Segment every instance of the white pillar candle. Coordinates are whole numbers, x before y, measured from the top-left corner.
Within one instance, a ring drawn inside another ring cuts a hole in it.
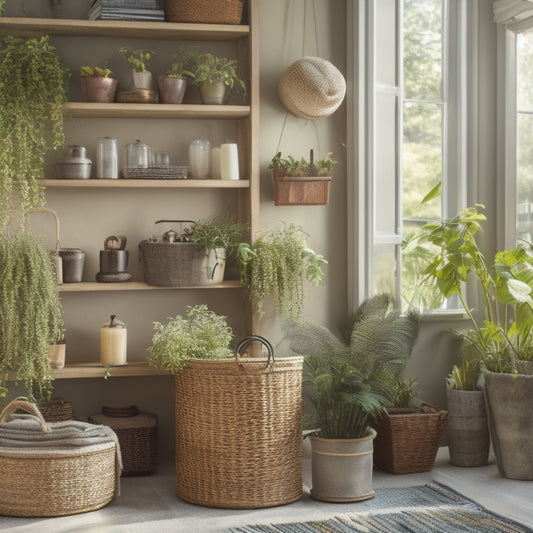
[[[213,147],[211,150],[211,175],[212,179],[221,179],[220,151],[220,147]]]
[[[238,151],[237,144],[233,143],[226,143],[221,145],[220,150],[220,155],[221,177],[224,180],[239,180],[239,172]]]
[[[103,365],[112,366],[125,365],[127,361],[127,329],[121,321],[114,322],[114,315],[112,315],[111,322],[104,325],[100,331],[100,360]]]

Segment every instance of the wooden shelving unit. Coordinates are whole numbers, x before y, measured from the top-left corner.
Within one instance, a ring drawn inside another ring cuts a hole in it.
[[[250,181],[242,179],[238,180],[233,180],[207,179],[203,180],[197,179],[95,179],[93,178],[84,180],[62,179],[48,179],[44,180],[45,187],[50,188],[71,188],[75,189],[96,188],[125,189],[228,189],[245,189],[250,187]]]
[[[228,280],[216,285],[212,285],[184,287],[161,287],[145,284],[147,283],[136,281],[103,283],[101,282],[91,282],[65,283],[59,286],[59,291],[63,293],[72,292],[86,292],[109,291],[131,291],[154,290],[204,290],[227,289],[240,289],[242,287],[239,281]]]
[[[170,372],[164,371],[150,366],[145,362],[131,362],[125,366],[107,367],[99,363],[87,363],[68,365],[61,369],[57,369],[53,370],[53,375],[54,379],[104,378],[107,372],[109,376],[108,379],[112,379],[118,377],[132,377],[155,376],[171,376]]]

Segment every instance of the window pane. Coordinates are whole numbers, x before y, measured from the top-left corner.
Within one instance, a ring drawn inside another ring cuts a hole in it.
[[[408,99],[440,100],[442,96],[442,29],[443,15],[442,0],[405,0],[404,5],[403,25],[404,69],[404,96]]]
[[[531,82],[531,72],[533,72],[533,32],[517,35],[517,106],[519,111],[533,111],[533,85]]]
[[[397,179],[397,143],[396,139],[397,129],[397,116],[396,95],[389,93],[381,93],[377,92],[375,96],[376,100],[375,125],[375,155],[374,159],[375,169],[375,221],[377,233],[396,233],[398,229],[396,213]]]
[[[375,19],[378,25],[376,32],[376,67],[375,78],[377,82],[393,86],[397,85],[396,57],[396,0],[378,0],[375,4]]]
[[[387,293],[391,295],[396,295],[396,246],[392,244],[388,244],[386,245],[375,245],[373,261],[374,265],[373,279],[374,281],[373,294]]]
[[[533,115],[527,114],[518,114],[517,121],[517,239],[522,239],[533,242]]]
[[[442,105],[423,103],[408,103],[404,105],[403,126],[404,133],[402,158],[403,168],[403,179],[402,208],[403,218],[441,218],[441,201],[440,196],[422,205],[419,204],[425,196],[441,181],[442,175]]]

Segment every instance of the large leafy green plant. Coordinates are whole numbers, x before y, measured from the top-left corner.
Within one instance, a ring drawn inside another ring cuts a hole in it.
[[[191,49],[189,58],[185,60],[185,65],[192,65],[188,68],[193,74],[193,84],[200,86],[206,83],[213,84],[218,82],[222,82],[229,88],[237,86],[245,96],[246,92],[246,86],[243,80],[239,77],[237,60],[217,56],[209,52],[201,53]]]
[[[2,305],[0,316],[0,398],[5,397],[8,391],[7,385],[10,378],[25,385],[28,392],[39,404],[49,399],[52,388],[51,383],[52,379],[50,361],[48,355],[49,345],[61,340],[64,334],[63,310],[57,286],[55,271],[48,252],[42,245],[38,237],[22,226],[14,235],[10,236],[5,233],[0,233],[0,298]]]
[[[25,212],[31,208],[42,207],[45,201],[42,180],[44,176],[44,156],[50,147],[56,149],[64,145],[63,120],[63,105],[67,100],[67,88],[68,72],[60,63],[55,49],[49,42],[48,36],[25,39],[5,35],[0,41],[0,226],[11,218],[13,210]]]
[[[307,246],[306,236],[301,227],[293,224],[289,224],[277,229],[266,231],[257,239],[251,247],[243,243],[239,250],[241,262],[241,283],[248,289],[258,311],[262,312],[265,299],[269,297],[273,298],[277,311],[282,319],[288,321],[301,321],[303,317],[304,293],[305,280],[317,285],[321,284],[324,276],[323,267],[327,262],[322,255],[318,254]]]
[[[458,332],[465,340],[467,345],[474,348],[489,370],[497,372],[516,372],[516,360],[530,359],[533,352],[533,246],[527,243],[514,249],[500,251],[495,254],[493,263],[489,264],[480,249],[476,240],[482,222],[486,220],[482,205],[477,204],[462,211],[452,219],[426,224],[422,229],[419,238],[435,245],[439,251],[431,260],[425,272],[427,281],[434,284],[444,298],[456,295],[462,303],[471,323],[471,329]],[[483,296],[483,310],[479,315],[467,305],[463,293],[463,284],[476,281]]]
[[[398,311],[391,310],[391,298],[386,295],[380,295],[365,301],[353,315],[347,328],[340,338],[323,326],[308,324],[294,324],[287,328],[287,337],[291,350],[304,356],[303,385],[304,393],[311,401],[313,412],[305,415],[306,428],[320,430],[320,436],[327,438],[361,438],[367,435],[370,420],[384,413],[386,406],[394,404],[396,385],[403,373],[406,363],[418,334],[418,316],[412,312],[403,315]]]

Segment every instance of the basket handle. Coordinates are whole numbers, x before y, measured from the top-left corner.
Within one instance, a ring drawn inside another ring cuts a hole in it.
[[[274,357],[274,352],[273,348],[271,344],[268,340],[261,336],[257,335],[249,335],[240,340],[237,344],[235,348],[235,357],[238,364],[242,365],[240,354],[241,350],[248,346],[252,341],[257,341],[266,346],[268,353],[268,358],[266,368],[275,362]]]
[[[43,417],[41,413],[35,404],[27,400],[27,398],[22,397],[18,397],[9,403],[3,410],[0,414],[0,424],[5,423],[9,415],[18,409],[24,411],[29,414],[33,415],[37,419],[41,426],[43,433],[50,433],[51,431]]]

